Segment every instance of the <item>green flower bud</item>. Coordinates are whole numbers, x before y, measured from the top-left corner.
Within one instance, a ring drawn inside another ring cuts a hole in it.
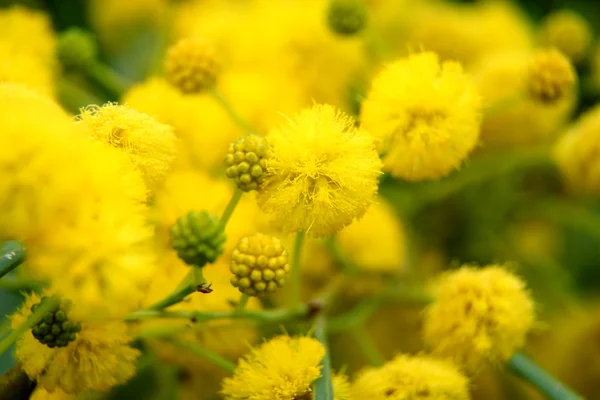
[[[49,348],[64,347],[77,339],[76,333],[81,331],[81,325],[75,322],[69,321],[68,314],[70,307],[70,302],[60,302],[55,306],[44,314],[41,321],[32,327],[31,331],[33,336],[41,343],[47,345]],[[35,312],[41,304],[49,301],[50,297],[43,297],[40,302],[31,307],[32,312]]]
[[[277,238],[259,233],[240,239],[232,253],[231,258],[230,271],[235,275],[230,279],[231,284],[244,294],[251,296],[274,292],[277,288],[284,285],[286,276],[290,271],[290,267],[288,263],[288,254]]]
[[[202,267],[208,263],[214,262],[224,251],[225,234],[220,226],[219,218],[204,212],[191,211],[179,218],[175,224],[171,226],[171,245],[173,249],[177,251],[179,257],[188,264],[198,267]]]
[[[85,31],[78,28],[71,28],[60,35],[57,49],[58,57],[64,68],[73,70],[82,69],[96,60],[97,56],[97,48],[96,43],[91,33]]]
[[[340,35],[349,36],[357,33],[364,29],[367,21],[367,7],[363,0],[332,0],[328,9],[328,22],[331,30]]]
[[[266,175],[266,159],[269,152],[269,148],[266,139],[260,135],[250,134],[240,138],[236,142],[229,145],[228,153],[225,159],[227,177],[231,178],[241,190],[246,191],[256,190],[264,182]]]

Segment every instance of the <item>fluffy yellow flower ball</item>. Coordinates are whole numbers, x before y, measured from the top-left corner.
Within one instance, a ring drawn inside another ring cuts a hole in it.
[[[141,352],[128,346],[131,339],[128,334],[126,324],[119,322],[104,322],[83,322],[81,332],[78,333],[75,341],[62,348],[50,348],[38,341],[30,332],[26,332],[17,343],[16,356],[23,369],[32,380],[36,380],[38,387],[50,391],[58,390],[68,393],[80,393],[86,391],[106,391],[112,387],[125,382],[135,374],[135,361]],[[20,310],[12,316],[11,322],[13,329],[24,323],[31,313],[31,307],[40,302],[40,297],[34,294],[28,297]]]
[[[470,400],[469,383],[466,377],[452,364],[435,358],[422,356],[412,357],[404,355],[400,355],[379,368],[368,368],[359,374],[352,386],[353,399],[390,400],[420,399],[435,400]]]
[[[344,229],[337,235],[337,239],[344,254],[348,256],[356,266],[367,271],[385,273],[397,273],[403,271],[405,266],[406,250],[405,235],[402,226],[392,208],[384,199],[380,198],[369,209],[362,218]]]
[[[172,127],[161,123],[149,116],[126,106],[109,103],[101,107],[95,106],[87,106],[77,118],[78,123],[90,138],[106,143],[125,152],[131,159],[134,165],[139,169],[143,176],[149,191],[153,192],[166,176],[171,163],[175,157],[176,149],[175,137]]]
[[[444,276],[440,281],[436,291],[437,298],[426,310],[424,324],[424,339],[434,355],[450,359],[470,370],[477,370],[486,362],[499,362],[508,360],[525,342],[526,335],[535,321],[534,304],[521,279],[496,264],[480,269],[469,267],[463,267]]]
[[[287,232],[303,231],[315,237],[331,235],[364,214],[376,195],[381,163],[376,152],[373,138],[360,129],[354,128],[354,120],[330,105],[317,105],[299,112],[285,124],[274,128],[266,138],[272,149],[272,154],[267,160],[267,178],[259,190],[258,203],[264,211],[274,216],[281,229]]]
[[[374,78],[371,88],[363,104],[360,119],[363,128],[380,140],[379,152],[383,155],[384,169],[395,177],[413,181],[440,178],[458,168],[462,162],[474,148],[478,142],[481,118],[481,99],[474,85],[457,62],[446,62],[440,63],[436,54],[429,52],[424,52],[401,59],[389,65]]]
[[[227,378],[223,381],[221,394],[225,400],[286,400],[299,398],[311,392],[311,385],[320,375],[320,362],[326,352],[323,345],[315,339],[307,337],[300,337],[278,336],[270,340],[246,355],[239,363],[233,377]]]
[[[538,33],[540,41],[544,45],[558,48],[564,54],[574,62],[581,61],[587,54],[593,41],[593,30],[588,21],[579,14],[573,11],[564,9],[553,12],[546,17],[542,22]]]
[[[549,104],[557,101],[571,93],[576,82],[577,76],[574,68],[571,64],[570,60],[556,49],[548,49],[546,50],[539,50],[534,53],[528,66],[527,81],[527,88],[530,96],[535,100]]]
[[[600,106],[595,106],[580,117],[567,132],[566,134],[559,139],[555,146],[554,153],[554,157],[563,176],[570,189],[577,192],[596,195],[600,194],[600,161],[597,156],[600,149]]]

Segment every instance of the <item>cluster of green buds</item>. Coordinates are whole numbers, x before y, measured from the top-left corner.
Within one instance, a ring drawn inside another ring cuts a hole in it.
[[[70,343],[76,340],[77,333],[81,331],[81,323],[70,321],[68,313],[71,307],[70,302],[66,301],[57,301],[50,297],[44,296],[39,303],[35,304],[31,307],[31,311],[35,312],[38,308],[51,301],[56,301],[56,305],[48,310],[43,316],[42,320],[37,324],[33,326],[31,330],[34,337],[41,343],[51,348],[58,347],[65,347]]]
[[[191,211],[181,217],[170,227],[171,237],[171,245],[173,249],[177,251],[179,258],[188,264],[197,267],[202,267],[208,263],[214,262],[223,253],[226,236],[220,224],[219,218],[206,212]]]
[[[288,254],[282,245],[279,239],[275,237],[259,233],[253,235],[241,238],[237,244],[231,255],[231,261],[230,270],[234,275],[231,279],[232,286],[237,287],[240,292],[249,296],[254,296],[266,293],[271,293],[275,292],[277,288],[283,286],[290,271],[290,266],[288,262]]]
[[[268,155],[269,149],[268,143],[264,137],[254,134],[250,134],[240,138],[234,143],[230,143],[225,162],[227,167],[226,172],[227,177],[233,179],[238,187],[243,191],[257,190],[264,181],[266,177],[266,159]]]
[[[97,48],[95,40],[91,33],[77,28],[71,28],[60,35],[57,50],[58,58],[65,69],[70,70],[76,70],[84,68],[95,61],[97,57]]]
[[[330,29],[337,34],[344,36],[350,36],[356,34],[365,28],[367,21],[368,10],[364,0],[332,0],[328,9],[328,21]]]

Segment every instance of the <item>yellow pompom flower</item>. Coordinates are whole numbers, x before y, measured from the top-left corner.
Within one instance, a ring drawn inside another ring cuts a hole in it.
[[[573,11],[564,9],[554,12],[550,14],[543,20],[539,29],[539,38],[541,43],[546,46],[555,47],[568,57],[575,63],[581,61],[587,54],[593,41],[593,31],[589,23],[579,14]]]
[[[53,65],[54,61],[57,44],[57,37],[52,27],[51,21],[48,15],[40,11],[33,10],[22,6],[17,5],[7,8],[0,9],[0,25],[2,29],[0,33],[0,41],[10,45],[14,53],[25,53],[39,60],[47,66]]]
[[[271,339],[257,348],[253,350],[240,360],[232,378],[223,380],[221,393],[225,400],[288,400],[302,397],[310,393],[312,384],[320,375],[320,362],[326,352],[323,345],[315,339],[307,337],[291,337],[282,335]]]
[[[532,52],[507,52],[493,55],[484,59],[479,63],[473,66],[471,73],[489,111],[485,115],[481,130],[481,142],[483,151],[512,147],[520,147],[546,143],[560,130],[568,118],[576,102],[576,94],[573,87],[568,90],[555,102],[551,104],[545,104],[526,95],[528,88],[527,72],[531,62]]]
[[[547,50],[540,50],[533,54],[528,67],[527,80],[527,88],[530,96],[535,100],[545,103],[554,103],[571,92],[576,81],[577,76],[575,70],[568,59],[561,53],[555,49],[549,49]]]
[[[54,77],[52,68],[39,60],[39,58],[28,52],[24,51],[15,51],[13,44],[5,42],[0,39],[0,82],[15,83],[26,85],[30,88],[45,94],[51,95],[53,92]]]
[[[424,52],[401,59],[389,65],[374,78],[371,88],[363,104],[361,114],[361,123],[363,128],[380,140],[379,150],[383,157],[384,169],[396,177],[416,181],[443,177],[459,167],[462,162],[474,148],[478,142],[481,118],[481,99],[474,85],[458,63],[449,61],[440,63],[436,54],[428,52]]]
[[[570,189],[580,193],[597,195],[600,194],[600,161],[597,156],[600,146],[600,106],[595,106],[580,117],[568,130],[565,135],[560,138],[556,144],[554,150],[554,158],[566,182]]]
[[[208,41],[197,38],[186,38],[177,42],[169,49],[164,63],[166,79],[182,92],[188,94],[193,94],[214,87],[220,67],[217,61],[216,52],[215,48],[210,45]]]
[[[436,300],[426,308],[424,324],[424,338],[433,355],[451,359],[470,370],[477,370],[486,362],[502,362],[507,360],[524,345],[526,336],[535,321],[534,304],[522,280],[500,266],[491,265],[481,269],[463,267],[447,274],[441,279],[436,289]]]
[[[170,126],[160,123],[153,118],[126,106],[109,103],[101,107],[95,106],[87,106],[77,118],[79,124],[87,135],[91,138],[108,144],[123,151],[129,155],[134,165],[139,169],[143,176],[149,191],[153,192],[164,179],[175,156],[176,150],[175,136]]]
[[[427,356],[418,356],[412,357],[400,354],[380,368],[368,368],[359,373],[352,386],[353,399],[390,400],[422,399],[433,400],[469,400],[471,397],[469,393],[469,383],[466,377],[453,364]]]
[[[112,387],[125,382],[135,374],[135,361],[141,352],[128,346],[130,338],[127,332],[127,326],[121,322],[88,322],[83,321],[81,332],[77,334],[77,339],[66,347],[58,348],[50,348],[38,341],[29,331],[24,334],[17,343],[16,356],[23,369],[30,378],[37,381],[38,388],[44,389],[50,392],[60,390],[66,393],[80,393],[86,391],[106,391]],[[24,322],[30,314],[32,305],[39,303],[40,299],[38,295],[33,294],[27,298],[21,309],[11,317],[12,328],[15,328]]]
[[[341,231],[337,236],[342,250],[353,262],[358,267],[368,271],[386,273],[397,273],[405,269],[406,246],[403,228],[390,205],[380,197],[369,209],[363,217]]]
[[[30,400],[77,400],[77,395],[71,394],[66,393],[61,390],[55,390],[50,392],[45,389],[37,387],[34,391],[31,396]]]
[[[334,374],[332,378],[332,382],[334,395],[334,400],[353,400],[350,383],[346,375],[340,374]]]
[[[274,216],[281,229],[287,232],[303,231],[315,237],[331,235],[363,214],[376,196],[381,164],[376,152],[373,138],[362,130],[355,128],[353,119],[329,105],[317,105],[299,112],[285,124],[275,128],[267,135],[267,140],[272,149],[272,155],[267,160],[267,178],[259,190],[258,203],[263,210]]]

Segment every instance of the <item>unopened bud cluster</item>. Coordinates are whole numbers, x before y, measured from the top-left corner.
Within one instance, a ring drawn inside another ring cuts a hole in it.
[[[165,72],[167,80],[185,94],[191,94],[198,93],[215,85],[219,70],[219,66],[216,55],[216,50],[207,42],[198,38],[187,38],[181,40],[171,47],[168,52],[165,61]]]
[[[63,301],[58,303],[51,309],[45,313],[41,321],[37,324],[33,326],[31,330],[34,337],[41,343],[51,348],[58,347],[65,347],[71,342],[75,341],[77,337],[77,333],[81,331],[81,323],[70,321],[68,314],[70,307],[68,302]],[[33,313],[41,306],[50,301],[50,297],[43,297],[39,303],[35,304],[30,308]]]
[[[328,13],[328,22],[331,30],[340,35],[349,36],[357,33],[364,29],[367,21],[367,7],[364,0],[332,0],[329,6]]]
[[[557,50],[553,49],[538,51],[533,57],[529,64],[527,86],[529,94],[534,100],[549,104],[557,101],[564,97],[574,86],[576,79],[576,73],[569,59]]]
[[[65,69],[77,70],[87,66],[96,60],[97,56],[97,48],[95,40],[91,33],[85,31],[78,28],[71,28],[60,35],[58,44],[57,53],[59,60]]]
[[[177,219],[176,223],[171,226],[171,244],[173,249],[177,251],[179,257],[186,263],[197,267],[201,267],[208,263],[212,263],[223,253],[226,237],[220,225],[218,217],[205,212],[191,211]]]
[[[227,177],[233,179],[238,187],[244,191],[249,191],[258,189],[265,179],[266,175],[266,158],[268,154],[269,147],[265,138],[261,136],[253,134],[249,134],[237,140],[236,142],[229,145],[229,149],[225,161],[227,166],[226,173]]]
[[[230,270],[234,275],[231,279],[232,286],[237,287],[241,293],[251,296],[275,292],[277,288],[283,286],[290,271],[290,266],[288,263],[288,254],[282,245],[279,239],[272,236],[257,233],[257,234],[241,238],[232,252]]]

